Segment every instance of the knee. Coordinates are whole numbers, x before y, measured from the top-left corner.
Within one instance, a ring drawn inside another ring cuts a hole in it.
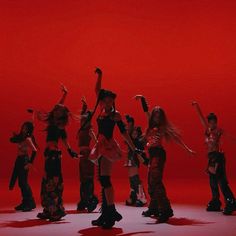
[[[108,188],[112,186],[110,178],[110,176],[100,176],[99,180],[101,184],[102,187],[104,188]]]

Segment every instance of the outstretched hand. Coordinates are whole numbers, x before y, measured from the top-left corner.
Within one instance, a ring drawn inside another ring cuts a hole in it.
[[[198,104],[198,102],[196,101],[192,101],[192,106],[197,106]]]
[[[137,100],[138,100],[144,97],[143,95],[135,95],[133,98]]]
[[[70,156],[74,159],[78,159],[79,157],[78,153],[74,151],[70,148],[67,149],[67,150]]]
[[[66,87],[61,83],[61,89],[63,93],[68,93],[68,91]]]
[[[102,70],[100,68],[96,67],[95,72],[96,74],[101,75],[102,75]]]
[[[87,105],[87,102],[85,96],[82,96],[81,101],[84,105]]]

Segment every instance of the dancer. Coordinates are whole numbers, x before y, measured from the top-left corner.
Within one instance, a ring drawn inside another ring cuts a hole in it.
[[[96,106],[94,110],[95,111],[98,104],[101,106],[101,111],[97,119],[98,129],[98,142],[95,146],[91,152],[90,159],[94,160],[98,159],[99,167],[99,178],[102,189],[102,212],[100,216],[97,220],[92,221],[92,225],[101,226],[106,229],[110,228],[114,225],[116,221],[120,221],[122,217],[116,210],[114,202],[114,190],[111,181],[111,175],[113,163],[121,158],[121,151],[119,146],[113,137],[113,131],[116,124],[125,140],[135,152],[138,152],[128,134],[126,130],[124,122],[122,121],[120,113],[115,109],[115,104],[116,94],[111,91],[102,89],[101,90],[102,72],[98,67],[95,72],[98,76],[96,86],[97,102]]]
[[[71,148],[67,140],[67,134],[65,128],[68,123],[70,113],[68,109],[64,104],[65,99],[67,94],[67,90],[62,84],[62,90],[63,94],[58,104],[48,113],[38,112],[38,119],[42,121],[46,122],[47,126],[46,130],[47,134],[46,143],[46,148],[44,152],[45,160],[45,173],[42,180],[41,189],[41,203],[44,211],[36,216],[41,219],[48,219],[51,221],[55,221],[59,220],[66,215],[65,210],[63,204],[62,193],[63,195],[63,180],[61,168],[61,156],[62,154],[58,146],[58,141],[61,139],[69,154],[73,158],[77,158],[78,156]]]
[[[82,100],[81,121],[81,128],[77,134],[78,144],[80,150],[80,154],[81,156],[79,164],[80,178],[80,201],[77,205],[77,211],[81,211],[87,209],[89,213],[96,209],[98,203],[98,199],[94,194],[94,163],[93,163],[89,160],[90,148],[90,143],[93,136],[95,139],[95,135],[93,132],[90,117],[92,113],[93,112],[89,111],[87,105],[85,97],[83,97]],[[88,120],[86,124],[84,123]]]
[[[125,165],[128,169],[129,180],[131,189],[129,198],[126,201],[126,205],[130,206],[143,207],[147,202],[147,201],[143,185],[139,175],[139,169],[140,163],[136,153],[134,153],[132,149],[127,144],[128,152],[127,158],[127,162]],[[135,123],[134,118],[129,115],[126,115],[127,126],[127,130],[136,148],[140,150],[144,150],[145,142],[142,133],[141,127],[137,126],[135,126]]]
[[[178,144],[186,150],[190,155],[196,153],[190,149],[183,141],[180,135],[177,130],[168,120],[165,111],[160,107],[156,105],[150,113],[145,97],[141,95],[137,95],[135,97],[137,100],[141,100],[142,107],[147,116],[148,123],[148,127],[146,131],[145,137],[146,139],[150,162],[148,177],[148,189],[151,200],[147,211],[143,211],[142,216],[149,217],[153,215],[158,216],[158,222],[161,223],[167,222],[169,218],[173,216],[173,211],[166,193],[165,187],[162,181],[163,174],[166,158],[166,153],[162,143],[164,138],[168,141],[172,140]]]
[[[35,202],[31,188],[28,182],[28,175],[37,153],[37,145],[33,133],[34,129],[34,125],[31,121],[27,121],[22,124],[19,134],[13,132],[13,136],[10,138],[10,142],[17,144],[17,156],[14,167],[9,186],[9,190],[13,190],[15,184],[18,178],[18,183],[20,190],[21,188],[22,201],[19,205],[15,207],[15,210],[24,212],[29,211],[36,208]],[[31,149],[31,156],[29,156],[29,152]]]
[[[224,153],[221,149],[220,145],[220,141],[223,134],[224,133],[222,129],[218,127],[217,123],[218,119],[214,113],[210,113],[207,117],[207,121],[205,118],[198,103],[195,101],[193,101],[192,104],[196,111],[201,121],[201,122],[205,129],[205,142],[207,147],[208,155],[208,161],[207,172],[209,175],[209,181],[212,195],[212,199],[209,202],[206,209],[208,211],[221,211],[221,205],[219,189],[220,188],[225,200],[225,207],[223,210],[223,214],[227,215],[231,215],[236,209],[236,203],[234,195],[230,188],[226,175],[225,157]]]

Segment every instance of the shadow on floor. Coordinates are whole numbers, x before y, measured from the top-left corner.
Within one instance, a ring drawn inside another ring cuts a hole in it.
[[[165,223],[170,225],[177,226],[199,226],[209,224],[216,223],[214,222],[209,222],[193,219],[185,218],[183,217],[179,218],[173,217],[171,218]],[[156,219],[156,222],[154,223],[146,223],[149,224],[158,224],[158,222],[157,218],[152,217],[152,219]]]
[[[0,228],[6,227],[17,228],[24,228],[38,226],[53,224],[65,224],[70,222],[61,221],[53,222],[51,222],[46,220],[36,219],[27,219],[29,220],[17,221],[10,221],[4,222],[0,224]]]
[[[138,234],[144,235],[149,233],[153,233],[153,231],[143,231],[127,233],[124,234],[122,228],[118,228],[114,227],[112,229],[106,230],[108,229],[103,229],[100,227],[93,227],[89,228],[83,229],[77,232],[82,236],[92,236],[96,235],[111,236],[130,236]]]
[[[195,225],[197,226],[209,224],[216,223],[214,222],[208,222],[194,219],[182,218],[177,218],[173,217],[172,219],[171,217],[167,223],[168,224],[178,226],[195,226]]]

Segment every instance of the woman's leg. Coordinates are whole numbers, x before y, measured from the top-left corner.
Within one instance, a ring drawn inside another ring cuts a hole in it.
[[[126,205],[135,205],[135,204],[137,200],[137,196],[139,188],[139,184],[141,183],[139,177],[138,172],[138,168],[134,166],[129,166],[128,168],[128,172],[130,187],[130,194],[129,199],[126,200]]]
[[[89,212],[92,212],[97,207],[98,201],[97,197],[94,194],[94,165],[88,158],[90,151],[89,149],[84,151],[80,153],[84,156],[80,160],[79,166],[80,174],[80,197],[81,199],[77,206],[77,210],[83,210],[87,208]]]
[[[212,199],[209,202],[206,209],[208,211],[220,211],[221,209],[221,204],[219,190],[218,183],[218,179],[216,175],[217,174],[213,174],[209,173],[209,181],[212,195]]]
[[[153,158],[152,159],[150,169],[150,173],[151,199],[157,201],[158,205],[158,216],[159,222],[166,222],[169,218],[169,217],[173,216],[173,211],[171,208],[170,202],[167,196],[165,187],[162,180],[165,163],[166,159],[166,155],[164,150],[159,150],[158,152],[158,156]]]
[[[147,202],[146,197],[142,183],[139,176],[139,167],[137,166],[131,166],[133,167],[128,167],[128,172],[130,184],[131,191],[130,194],[130,198],[126,201],[126,205],[134,205],[138,207],[144,206]]]
[[[208,154],[208,167],[207,167],[209,175],[209,181],[212,197],[212,198],[209,202],[206,209],[208,211],[220,211],[221,209],[221,205],[219,189],[218,184],[218,177],[217,175],[210,172],[209,169],[213,167],[214,169],[215,167],[217,162],[218,156],[217,158],[218,154],[217,152],[212,152]]]
[[[28,162],[28,157],[20,157],[21,160],[19,164],[18,175],[18,184],[21,190],[22,195],[23,209],[21,210],[26,211],[30,211],[36,207],[35,200],[34,202],[32,191],[30,186],[28,182],[28,173],[29,171],[25,169],[25,166]]]
[[[92,224],[101,226],[104,228],[111,228],[115,223],[115,221],[120,221],[123,217],[116,211],[114,201],[114,190],[110,179],[112,168],[112,162],[107,159],[103,157],[101,157],[99,163],[99,178],[103,193],[103,203],[106,209],[102,209],[102,214],[97,221],[93,221]]]
[[[41,199],[43,208],[43,213],[38,213],[38,217],[42,219],[47,219],[47,218],[53,221],[58,220],[60,220],[64,215],[65,217],[65,211],[63,205],[63,200],[62,196],[64,187],[63,184],[63,180],[61,172],[61,159],[60,154],[54,153],[53,156],[46,157],[45,164],[45,175],[42,181],[41,190]]]
[[[19,172],[19,157],[17,157],[15,161],[14,166],[10,180],[9,185],[9,189],[13,190],[11,189],[13,189],[18,178]],[[22,200],[20,204],[15,207],[15,210],[19,211],[23,210],[23,197],[22,195]]]
[[[225,165],[225,158],[223,153],[219,153],[219,160],[220,158],[219,164],[220,168],[219,169],[218,178],[218,182],[222,193],[224,197],[225,203],[225,207],[223,210],[223,214],[227,215],[231,215],[234,210],[235,212],[236,208],[236,202],[235,197],[229,185],[227,178],[226,170]]]

